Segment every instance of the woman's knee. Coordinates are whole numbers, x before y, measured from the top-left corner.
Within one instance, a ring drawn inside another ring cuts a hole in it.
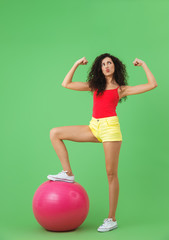
[[[109,183],[113,182],[111,181],[116,181],[117,180],[118,182],[118,175],[115,173],[116,174],[112,173],[114,174],[110,173],[112,174],[107,174],[107,178]]]
[[[59,127],[55,127],[57,128],[52,128],[50,131],[50,138],[52,141],[52,139],[57,137],[59,133]]]
[[[118,171],[114,169],[110,168],[106,168],[106,170],[108,178],[113,178],[118,177]]]

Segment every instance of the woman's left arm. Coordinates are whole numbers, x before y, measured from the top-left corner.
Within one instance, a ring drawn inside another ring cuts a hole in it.
[[[153,75],[148,67],[145,62],[137,58],[136,58],[133,63],[135,67],[136,66],[142,66],[146,74],[148,81],[148,83],[134,86],[123,86],[122,91],[122,97],[130,95],[133,95],[143,93],[151,90],[157,87],[158,86],[156,81]]]

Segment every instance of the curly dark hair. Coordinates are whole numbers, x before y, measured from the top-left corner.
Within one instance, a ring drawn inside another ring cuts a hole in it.
[[[106,80],[101,68],[101,64],[103,59],[106,57],[107,57],[111,58],[115,66],[115,71],[113,75],[113,76],[118,84],[120,86],[124,85],[128,85],[127,81],[128,75],[126,70],[126,66],[116,57],[108,53],[104,53],[96,57],[92,65],[91,69],[88,70],[87,82],[89,83],[89,87],[91,88],[91,93],[93,94],[94,91],[97,90],[97,97],[99,94],[102,95],[106,87]],[[124,97],[119,100],[120,104],[121,103],[123,98],[126,102],[127,96]]]

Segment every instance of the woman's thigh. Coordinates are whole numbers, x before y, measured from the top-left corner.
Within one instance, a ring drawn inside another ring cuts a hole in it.
[[[122,142],[123,141],[106,141],[108,142],[103,142],[103,146],[105,155],[105,161],[107,174],[117,174],[118,168],[118,163],[120,151],[121,146]]]
[[[56,137],[63,140],[68,140],[78,142],[93,142],[100,143],[100,142],[93,134],[91,130],[88,125],[75,125],[71,126],[63,126],[54,128],[50,130],[50,138],[52,139]]]

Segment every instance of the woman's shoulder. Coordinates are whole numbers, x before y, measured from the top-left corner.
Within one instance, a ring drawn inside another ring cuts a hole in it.
[[[120,85],[122,86],[118,86],[120,87],[118,88],[120,92],[124,92],[127,87],[127,85]]]

